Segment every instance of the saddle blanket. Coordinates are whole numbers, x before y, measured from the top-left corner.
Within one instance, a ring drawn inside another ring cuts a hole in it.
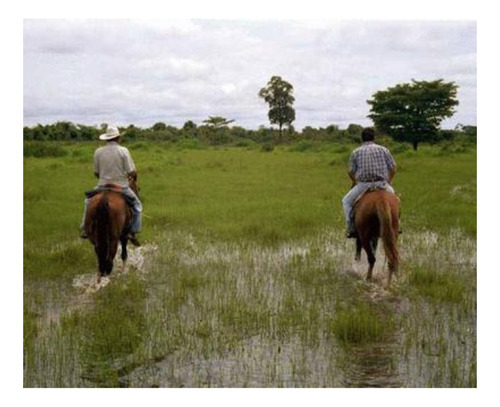
[[[354,202],[353,208],[366,193],[373,192],[379,190],[386,190],[388,189],[384,186],[386,185],[373,185],[368,188],[368,189],[364,191],[358,196]]]
[[[119,185],[113,184],[108,184],[104,185],[98,186],[92,190],[86,191],[85,194],[86,198],[89,199],[98,194],[104,191],[111,191],[116,192],[121,194],[129,206],[133,206],[135,201],[134,198],[124,193],[124,188]]]

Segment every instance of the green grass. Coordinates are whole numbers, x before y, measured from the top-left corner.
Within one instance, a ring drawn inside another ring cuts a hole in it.
[[[179,150],[169,146],[140,143],[136,151],[133,144],[129,146],[138,167],[142,198],[145,206],[145,234],[151,236],[149,231],[165,227],[207,233],[219,239],[240,239],[273,243],[316,232],[325,227],[341,228],[343,224],[340,201],[350,185],[346,172],[348,152],[343,148],[328,147],[313,153],[295,152],[281,148],[266,154],[259,151],[234,148],[228,149]],[[407,152],[396,156],[398,171],[394,185],[402,197],[403,223],[405,227],[433,230],[444,232],[458,227],[470,235],[475,236],[476,157],[475,151],[461,154],[435,155],[432,149],[424,146],[417,153]],[[24,196],[25,208],[24,236],[27,241],[38,240],[45,234],[47,243],[74,237],[80,221],[83,204],[83,192],[96,184],[92,174],[91,153],[96,143],[63,147],[71,154],[58,158],[25,158],[24,173]]]
[[[284,386],[343,387],[366,382],[356,380],[367,364],[356,363],[354,377],[347,362],[367,353],[369,361],[391,360],[387,368],[405,386],[475,386],[475,319],[476,151],[424,146],[416,153],[400,146],[395,157],[399,167],[394,186],[402,197],[401,274],[389,294],[376,284],[368,284],[351,276],[353,246],[343,238],[344,221],[340,202],[350,185],[346,172],[349,153],[354,146],[302,143],[295,146],[276,146],[271,152],[247,145],[236,148],[202,148],[194,143],[180,145],[140,142],[128,145],[138,168],[144,212],[143,251],[132,249],[131,255],[144,255],[145,265],[129,265],[129,273],[119,274],[116,268],[108,285],[97,292],[83,292],[74,281],[96,275],[96,260],[91,245],[78,237],[85,190],[93,188],[92,155],[99,143],[61,144],[56,147],[65,151],[60,157],[26,156],[24,161],[24,382],[26,387],[142,386],[179,387],[230,386],[279,387]],[[377,264],[384,273],[381,256]]]
[[[417,268],[410,271],[409,283],[419,294],[434,300],[443,302],[460,303],[466,300],[466,296],[469,291],[463,278],[455,274],[447,273],[443,273],[437,270]]]
[[[341,309],[337,311],[332,325],[333,332],[343,346],[362,345],[367,343],[380,342],[392,332],[393,328],[393,322],[390,314],[388,315],[383,314],[371,304],[366,302],[359,302],[349,305],[348,309]]]

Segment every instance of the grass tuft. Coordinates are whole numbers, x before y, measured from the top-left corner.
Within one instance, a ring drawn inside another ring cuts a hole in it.
[[[363,301],[352,305],[347,309],[341,309],[336,314],[332,324],[332,329],[337,340],[344,346],[360,345],[382,341],[393,328],[393,323],[390,315],[386,316],[381,315],[372,304]]]

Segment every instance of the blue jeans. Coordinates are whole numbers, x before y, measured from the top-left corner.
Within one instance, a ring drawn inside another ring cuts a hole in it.
[[[352,210],[357,198],[362,194],[372,187],[377,187],[382,188],[388,191],[388,192],[395,193],[394,189],[392,187],[388,182],[382,181],[375,182],[359,182],[346,194],[342,200],[342,203],[346,221],[347,230],[350,232],[354,232],[354,226],[352,214]]]
[[[126,197],[126,202],[130,205],[132,213],[132,217],[130,229],[131,233],[136,233],[140,232],[142,223],[142,203],[134,192],[129,186],[123,187],[122,192]],[[83,230],[89,201],[91,199],[87,198],[84,202],[84,211],[80,229]],[[99,189],[99,186],[94,189]]]

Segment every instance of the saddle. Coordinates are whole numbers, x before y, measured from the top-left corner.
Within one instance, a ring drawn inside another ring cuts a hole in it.
[[[129,207],[133,206],[134,202],[133,198],[132,198],[127,195],[123,193],[123,189],[124,188],[119,185],[115,184],[107,184],[99,186],[91,190],[85,192],[85,195],[87,199],[89,199],[98,194],[105,191],[110,191],[115,192],[121,194],[124,199]]]

